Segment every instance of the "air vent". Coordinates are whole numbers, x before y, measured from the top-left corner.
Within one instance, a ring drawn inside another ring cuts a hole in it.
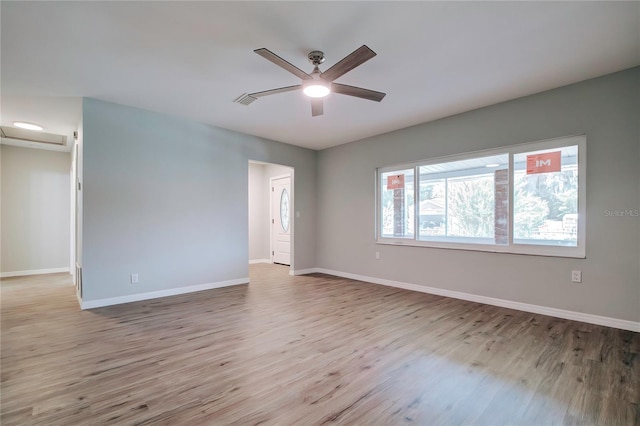
[[[30,130],[22,129],[14,127],[4,126],[0,126],[0,131],[2,138],[6,138],[25,141],[41,143],[54,145],[65,146],[67,138],[66,136]]]
[[[237,103],[244,105],[248,105],[254,101],[258,99],[257,98],[252,96],[245,93],[233,101]]]

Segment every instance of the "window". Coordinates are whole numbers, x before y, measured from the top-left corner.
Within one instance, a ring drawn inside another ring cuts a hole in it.
[[[508,167],[508,155],[502,154],[492,156],[472,158],[456,161],[418,166],[420,199],[419,210],[419,240],[428,241],[453,241],[471,243],[494,243],[496,234],[496,200],[501,201],[501,197],[495,194],[496,182],[500,182],[501,177]]]
[[[578,198],[578,145],[556,149],[522,153],[514,155],[514,243],[521,243],[550,245],[577,246]],[[531,158],[538,162],[544,161],[551,162],[553,154],[560,159],[560,164],[557,170],[539,173],[530,173],[527,164]]]
[[[462,155],[378,169],[377,236],[378,243],[398,244],[570,257],[584,257],[585,203],[585,180],[584,176],[586,141],[584,135],[513,146],[500,149]]]
[[[414,169],[413,169],[397,170],[387,173],[381,173],[381,195],[383,216],[382,225],[382,237],[413,238],[414,234]]]

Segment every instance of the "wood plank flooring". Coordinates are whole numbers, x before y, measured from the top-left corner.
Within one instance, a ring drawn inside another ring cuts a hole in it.
[[[555,424],[640,425],[640,334],[323,275],[290,277],[286,267],[262,264],[251,266],[251,284],[80,312],[68,274],[2,279],[1,345],[1,425],[100,425],[104,424],[159,425],[321,425],[326,424],[397,425],[475,424],[480,425],[548,425]]]

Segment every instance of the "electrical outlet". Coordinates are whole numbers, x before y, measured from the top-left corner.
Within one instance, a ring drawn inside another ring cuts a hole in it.
[[[131,284],[135,284],[139,282],[139,278],[137,273],[133,273],[135,274],[131,274],[130,278]]]
[[[377,251],[375,253],[375,258],[376,260],[380,260],[380,253],[381,252]]]
[[[571,278],[572,282],[577,283],[581,283],[582,281],[582,275],[581,271],[577,270],[573,270],[571,274]]]

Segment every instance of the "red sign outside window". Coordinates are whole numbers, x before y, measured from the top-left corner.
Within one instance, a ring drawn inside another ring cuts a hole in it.
[[[552,152],[540,154],[527,155],[527,174],[533,174],[553,172],[557,172],[561,171],[561,151],[555,151],[557,152]]]
[[[387,190],[396,189],[404,189],[404,175],[402,174],[400,175],[396,175],[388,176],[387,181]]]

